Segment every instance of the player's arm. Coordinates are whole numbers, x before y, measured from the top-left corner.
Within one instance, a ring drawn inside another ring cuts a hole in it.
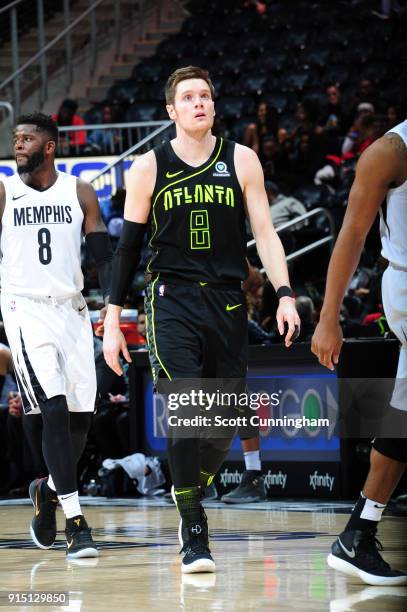
[[[109,299],[113,254],[111,244],[106,227],[102,219],[98,199],[96,193],[93,187],[88,183],[79,179],[77,182],[77,195],[84,214],[83,231],[84,231],[86,243],[92,255],[95,259],[99,283],[101,289],[105,304],[107,304]]]
[[[355,179],[350,192],[347,208],[342,227],[339,234],[329,263],[325,296],[319,323],[313,336],[311,350],[318,358],[321,364],[332,370],[338,361],[342,343],[342,333],[339,323],[340,308],[347,288],[358,264],[366,237],[371,227],[389,188],[397,184],[407,160],[407,152],[403,142],[397,134],[390,134],[374,142],[361,156],[357,165]]]
[[[269,204],[264,184],[264,174],[258,157],[251,149],[236,144],[235,157],[235,165],[239,182],[243,191],[246,211],[256,243],[258,253],[270,281],[276,291],[283,286],[289,286],[289,278],[284,249],[272,223]],[[277,313],[277,321],[280,334],[284,334],[284,322],[288,322],[288,332],[285,339],[285,343],[287,347],[291,345],[291,338],[295,329],[295,325],[300,326],[300,320],[295,307],[295,299],[286,296],[280,298]]]
[[[156,161],[155,154],[151,151],[135,160],[130,168],[126,182],[126,197],[124,213],[124,224],[113,262],[112,283],[109,305],[104,324],[104,339],[103,344],[105,360],[109,366],[119,375],[123,373],[119,360],[120,350],[129,363],[131,360],[124,337],[120,330],[120,317],[126,296],[140,260],[140,256],[145,232],[151,208],[151,197],[154,189],[156,178]]]

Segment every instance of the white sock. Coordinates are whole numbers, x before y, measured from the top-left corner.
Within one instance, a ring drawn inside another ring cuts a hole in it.
[[[56,492],[56,488],[51,475],[49,475],[48,478],[47,482],[47,486],[52,490]]]
[[[365,497],[365,501],[363,509],[359,518],[363,519],[377,522],[381,520],[382,515],[384,508],[385,510],[386,505],[369,499]]]
[[[79,500],[78,491],[77,491],[64,495],[58,495],[58,498],[61,504],[64,514],[67,519],[72,518],[78,515],[83,515],[80,505]]]
[[[245,466],[246,470],[250,470],[261,471],[261,466],[260,453],[259,449],[254,451],[250,451],[244,452],[244,456]]]

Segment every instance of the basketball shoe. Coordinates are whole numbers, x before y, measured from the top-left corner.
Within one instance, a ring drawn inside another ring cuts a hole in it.
[[[201,520],[195,524],[182,527],[182,537],[184,543],[180,552],[185,554],[182,561],[182,574],[188,574],[206,572],[215,572],[216,567],[209,548],[208,541],[208,529],[206,516],[202,508]]]
[[[66,527],[65,532],[67,544],[66,553],[67,559],[74,559],[86,557],[98,557],[98,551],[91,535],[91,529],[87,524],[86,520],[82,514],[77,516],[66,520]]]
[[[222,496],[220,501],[231,504],[249,503],[265,501],[267,497],[265,485],[264,477],[257,472],[252,470],[244,470],[241,481],[237,488]]]
[[[29,486],[29,495],[33,504],[35,513],[30,526],[30,530],[31,538],[38,547],[42,549],[49,549],[55,543],[57,529],[56,522],[56,511],[58,503],[58,498],[56,492],[52,491],[47,485],[47,477],[34,480]]]
[[[367,584],[375,586],[398,586],[407,584],[407,574],[391,568],[389,564],[384,561],[379,552],[383,550],[382,545],[376,537],[376,529],[369,530],[358,530],[346,531],[339,535],[338,539],[332,544],[332,553],[328,555],[327,560],[328,565],[332,568],[343,572],[348,575],[358,577]]]

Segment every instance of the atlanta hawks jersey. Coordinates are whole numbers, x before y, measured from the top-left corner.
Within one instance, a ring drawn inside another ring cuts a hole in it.
[[[177,156],[169,141],[154,149],[157,162],[157,175],[150,216],[150,243],[153,253],[146,270],[152,274],[161,273],[194,281],[219,282],[244,280],[247,276],[245,215],[242,191],[236,175],[234,160],[235,143],[218,137],[213,152],[207,161],[199,167],[191,167]]]
[[[407,270],[407,180],[403,184],[393,189],[388,189],[385,206],[380,210],[380,230],[382,245],[382,255],[391,263],[401,267]],[[403,140],[407,148],[407,119],[393,128],[387,133],[397,133]]]
[[[56,298],[73,296],[83,289],[83,276],[81,268],[80,248],[82,239],[82,227],[84,216],[77,195],[77,178],[59,171],[56,182],[46,190],[38,191],[25,184],[17,173],[3,180],[6,193],[6,202],[1,222],[2,228],[0,245],[2,258],[1,263],[1,288],[3,292],[25,296],[46,296]]]

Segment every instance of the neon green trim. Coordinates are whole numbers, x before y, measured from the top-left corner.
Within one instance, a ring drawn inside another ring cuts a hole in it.
[[[179,183],[190,179],[203,173],[209,169],[217,160],[219,156],[222,149],[223,143],[223,138],[220,138],[219,147],[217,152],[214,158],[206,167],[199,171],[191,175],[181,178],[170,183],[166,186],[162,188],[155,198],[153,203],[152,210],[152,214],[155,227],[150,239],[149,243],[149,247],[152,248],[152,242],[158,229],[158,226],[155,214],[155,206],[160,195],[170,187]],[[151,273],[150,265],[150,261],[147,266],[147,271]]]
[[[214,480],[215,474],[210,474],[203,470],[200,470],[201,480],[202,481],[205,483],[205,486],[209,486],[212,482]]]
[[[156,341],[155,329],[154,318],[154,291],[155,285],[159,277],[159,274],[155,279],[152,284],[152,292],[151,305],[152,319],[152,323],[153,341],[156,355],[159,362],[166,375],[170,381],[172,380],[170,375],[165,367],[162,362],[159,356]]]
[[[175,495],[178,496],[176,495],[181,495],[189,493],[192,493],[194,490],[193,489],[187,490],[176,491],[174,488]]]

